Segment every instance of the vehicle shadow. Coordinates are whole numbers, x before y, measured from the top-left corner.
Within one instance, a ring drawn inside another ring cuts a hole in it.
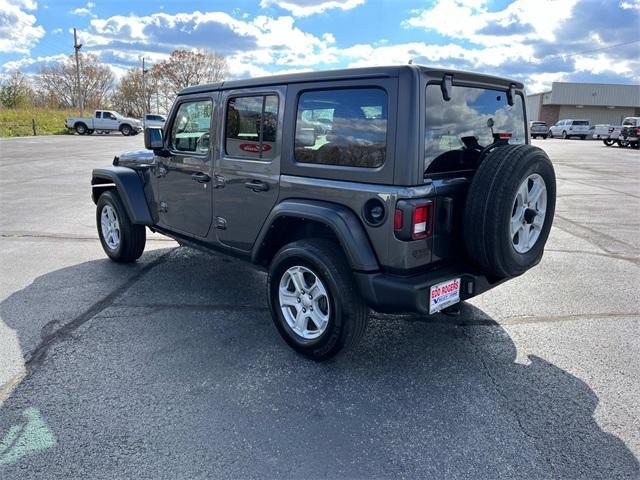
[[[327,363],[313,363],[293,353],[278,337],[265,306],[265,275],[239,262],[180,248],[170,252],[119,292],[96,300],[100,308],[80,307],[72,326],[57,336],[60,325],[41,334],[50,340],[47,350],[33,360],[27,376],[0,408],[0,467],[11,479],[46,475],[52,478],[201,477],[320,478],[637,478],[640,472],[637,459],[621,439],[601,429],[593,416],[599,399],[585,382],[538,356],[516,362],[516,347],[504,328],[482,311],[465,303],[459,318],[375,315],[360,346]],[[93,261],[46,274],[0,303],[0,319],[20,337],[26,320],[68,307],[64,296],[53,295],[51,290],[71,279],[86,279],[89,272],[100,272],[100,282],[114,282],[120,274],[104,261]],[[27,448],[42,437],[43,427],[50,435],[46,448]],[[27,418],[38,420],[37,428],[18,428]],[[17,431],[35,431],[34,438],[16,439]]]

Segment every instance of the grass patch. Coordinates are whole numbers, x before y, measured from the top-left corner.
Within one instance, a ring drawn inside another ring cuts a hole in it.
[[[32,119],[35,120],[36,132],[37,135],[49,135],[68,134],[72,132],[64,126],[65,119],[69,116],[76,115],[79,113],[71,110],[53,110],[31,109],[0,109],[0,137],[33,136]]]

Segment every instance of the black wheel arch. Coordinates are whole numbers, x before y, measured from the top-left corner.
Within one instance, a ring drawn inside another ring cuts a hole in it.
[[[98,168],[93,170],[91,183],[92,187],[92,200],[96,205],[100,196],[105,190],[112,189],[116,189],[133,224],[146,225],[153,225],[154,221],[149,209],[142,182],[136,171],[130,168],[117,166],[112,166],[108,167]]]
[[[262,228],[252,250],[251,258],[253,263],[267,265],[275,254],[284,244],[306,237],[314,236],[331,237],[338,241],[344,252],[350,266],[354,271],[371,272],[378,271],[380,267],[375,253],[363,226],[356,214],[346,206],[329,202],[310,200],[285,200],[274,207]],[[288,231],[286,237],[279,232]],[[297,233],[290,237],[292,231]]]

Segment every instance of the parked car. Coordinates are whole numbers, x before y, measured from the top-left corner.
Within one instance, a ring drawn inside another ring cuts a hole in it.
[[[567,120],[562,120],[549,128],[548,135],[550,138],[557,137],[568,138],[573,137],[577,137],[584,139],[589,135],[590,129],[590,124],[589,120],[579,120],[565,119]]]
[[[639,149],[640,129],[640,117],[628,117],[623,120],[622,127],[616,143],[621,147],[629,146],[636,149]]]
[[[166,120],[166,116],[158,114],[145,114],[143,121],[143,127],[145,128],[154,127],[159,128],[163,128],[165,124]]]
[[[142,122],[139,120],[122,116],[119,112],[104,110],[95,110],[93,117],[68,117],[65,121],[65,126],[70,129],[74,129],[79,135],[91,134],[97,131],[108,132],[115,131],[119,131],[125,136],[138,134],[142,129]]]
[[[133,262],[142,255],[145,245],[145,227],[200,250],[227,253],[268,271],[267,300],[277,330],[291,347],[314,360],[324,360],[356,342],[365,332],[369,310],[434,314],[518,276],[540,262],[554,216],[556,185],[553,166],[544,151],[528,143],[523,84],[492,76],[406,65],[292,74],[190,87],[180,92],[168,117],[168,129],[145,128],[145,152],[125,153],[115,158],[112,166],[94,169],[91,180],[98,235],[106,255],[116,262]],[[325,128],[307,127],[309,121],[322,117]],[[238,296],[256,294],[247,290]]]
[[[606,146],[612,146],[617,140],[621,130],[622,126],[601,125],[597,125],[594,132],[594,138],[601,139]]]
[[[542,121],[530,121],[529,124],[530,137],[534,139],[540,136],[544,139],[548,138],[547,137],[548,129],[546,122]]]

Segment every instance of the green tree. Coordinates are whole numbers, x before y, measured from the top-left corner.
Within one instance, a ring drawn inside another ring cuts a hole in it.
[[[13,109],[26,107],[32,105],[32,101],[34,94],[29,80],[18,70],[1,82],[0,87],[0,104],[5,108]]]

